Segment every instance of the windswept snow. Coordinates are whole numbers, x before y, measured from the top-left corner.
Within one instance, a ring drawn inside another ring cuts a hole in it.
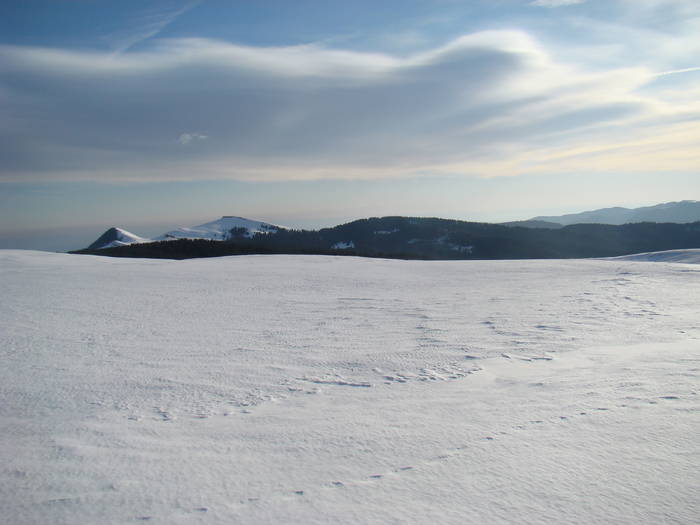
[[[286,523],[623,524],[696,523],[700,510],[700,385],[700,271],[693,265],[613,260],[506,261],[408,261],[311,256],[250,256],[180,261],[125,259],[0,250],[0,428],[0,505],[3,522],[14,524],[233,523]]]
[[[650,262],[669,262],[693,264],[700,264],[700,249],[685,249],[683,250],[673,250],[643,253],[611,258],[611,260],[643,261]]]
[[[242,235],[249,237],[256,233],[268,233],[276,231],[281,227],[263,222],[232,216],[225,216],[220,219],[193,227],[182,227],[168,232],[156,238],[156,240],[187,239],[199,239],[226,240],[230,238],[232,229],[238,229],[245,230]]]

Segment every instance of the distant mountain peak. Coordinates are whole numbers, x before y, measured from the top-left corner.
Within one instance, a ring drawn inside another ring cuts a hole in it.
[[[231,215],[232,216],[223,216],[219,219],[193,227],[182,227],[169,231],[154,240],[190,239],[227,240],[236,235],[247,237],[251,237],[257,233],[270,233],[285,228],[264,222]]]
[[[150,239],[143,238],[124,229],[116,227],[112,227],[107,230],[94,242],[87,249],[101,249],[130,244],[146,242],[150,242]]]
[[[226,240],[243,237],[249,238],[258,233],[272,233],[286,228],[261,221],[247,219],[239,216],[225,215],[219,219],[193,227],[182,227],[174,229],[152,239],[144,238],[118,227],[111,227],[86,249],[95,250],[130,244],[181,239],[193,239]]]

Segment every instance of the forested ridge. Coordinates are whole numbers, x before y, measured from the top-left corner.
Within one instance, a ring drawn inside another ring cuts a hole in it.
[[[128,245],[96,250],[79,250],[74,253],[114,256],[180,259],[249,254],[316,254],[415,259],[512,259],[606,257],[653,251],[690,248],[700,248],[700,222],[682,224],[646,222],[620,225],[590,224],[574,224],[557,229],[518,227],[435,218],[397,217],[363,219],[321,230],[303,230],[281,229],[272,233],[258,233],[246,238],[233,231],[230,239],[225,241],[185,239]]]

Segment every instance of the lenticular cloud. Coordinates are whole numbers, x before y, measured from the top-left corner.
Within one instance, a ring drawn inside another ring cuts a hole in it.
[[[113,56],[90,52],[4,46],[0,49],[4,111],[13,127],[3,132],[1,180],[180,180],[230,178],[253,180],[386,177],[433,173],[509,175],[564,167],[569,156],[582,167],[605,170],[610,152],[653,168],[651,155],[673,157],[676,163],[691,163],[697,154],[689,150],[698,130],[678,129],[685,121],[680,114],[693,108],[634,93],[654,76],[641,67],[591,73],[555,61],[543,46],[521,31],[489,31],[464,36],[438,48],[406,57],[336,50],[314,45],[273,48],[255,48],[202,39],[164,40],[149,50]],[[688,137],[682,141],[663,142],[670,135]],[[657,148],[641,147],[649,141]]]

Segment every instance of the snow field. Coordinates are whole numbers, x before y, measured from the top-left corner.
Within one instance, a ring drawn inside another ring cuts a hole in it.
[[[178,261],[118,259],[3,250],[0,254],[0,353],[0,506],[9,523],[438,523],[693,523],[699,514],[698,375],[700,368],[700,267],[624,260],[423,262],[310,256],[254,256]]]

